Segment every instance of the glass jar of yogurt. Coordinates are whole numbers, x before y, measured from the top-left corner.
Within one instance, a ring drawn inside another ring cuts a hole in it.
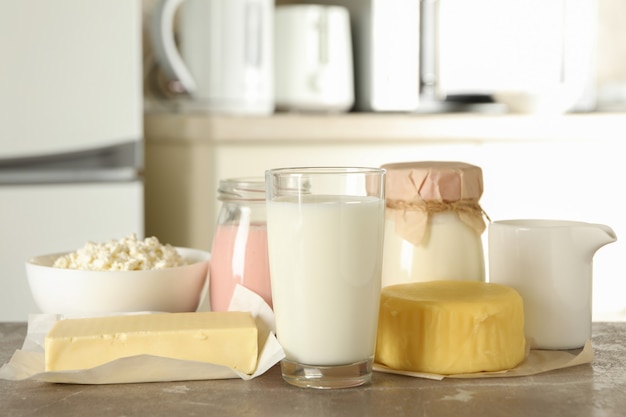
[[[483,245],[481,236],[486,227],[484,219],[486,215],[478,203],[483,191],[482,171],[480,167],[461,162],[439,161],[424,161],[386,164],[381,167],[387,170],[386,183],[386,215],[382,278],[382,286],[411,282],[439,280],[485,280],[485,265]]]
[[[217,224],[212,244],[209,283],[209,292],[211,311],[227,311],[237,283],[258,294],[272,307],[272,300],[269,273],[267,242],[265,189],[264,178],[258,178],[241,178],[220,180],[217,199],[221,201],[221,207],[218,215]]]

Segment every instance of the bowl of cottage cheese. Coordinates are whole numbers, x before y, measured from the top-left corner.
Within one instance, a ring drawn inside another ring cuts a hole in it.
[[[89,242],[75,251],[37,256],[26,261],[27,279],[34,299],[41,312],[69,315],[88,315],[95,314],[146,311],[173,312],[195,311],[200,301],[208,272],[210,253],[202,250],[178,247],[161,243],[155,236],[139,240],[134,233],[121,239],[102,242]]]

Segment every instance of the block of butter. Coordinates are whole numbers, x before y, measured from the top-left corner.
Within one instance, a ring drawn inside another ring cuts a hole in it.
[[[514,368],[525,358],[524,316],[522,298],[513,288],[497,284],[472,281],[433,281],[394,285],[382,288],[375,360],[379,363],[393,369],[446,375],[487,371],[499,371]]]
[[[226,366],[247,374],[252,374],[256,368],[258,352],[257,327],[249,312],[191,312],[189,313],[164,313],[109,316],[93,318],[67,319],[56,322],[45,337],[45,371],[54,371],[88,369],[121,358],[144,354],[186,360],[206,362]]]

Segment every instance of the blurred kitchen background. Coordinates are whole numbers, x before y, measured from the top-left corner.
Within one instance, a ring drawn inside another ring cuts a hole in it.
[[[482,166],[485,188],[481,204],[492,220],[529,217],[569,219],[608,224],[617,232],[618,241],[599,250],[594,258],[594,320],[626,320],[625,263],[626,204],[620,194],[624,160],[620,145],[626,134],[626,2],[617,0],[326,0],[318,2],[250,0],[0,0],[0,243],[0,321],[21,321],[37,310],[28,290],[23,263],[29,256],[77,249],[88,240],[102,241],[130,234],[157,236],[162,242],[210,250],[219,204],[216,198],[219,178],[262,176],[266,168],[291,165],[379,165],[392,162],[427,160],[458,160]]]

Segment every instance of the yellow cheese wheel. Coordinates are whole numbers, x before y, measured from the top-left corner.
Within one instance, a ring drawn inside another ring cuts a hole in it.
[[[452,374],[507,370],[516,367],[525,357],[524,317],[522,298],[514,289],[500,284],[471,281],[431,281],[388,286],[382,289],[375,358],[376,362],[393,369],[448,375]]]

